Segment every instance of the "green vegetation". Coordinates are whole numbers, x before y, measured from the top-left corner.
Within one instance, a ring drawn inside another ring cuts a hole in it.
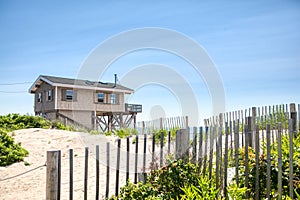
[[[190,163],[185,163],[181,160],[170,162],[167,166],[160,169],[151,171],[147,178],[146,185],[141,182],[134,184],[128,181],[124,187],[122,187],[119,196],[115,197],[116,196],[111,197],[110,200],[150,200],[155,199],[162,200],[175,199],[192,200],[197,199],[201,200],[208,199],[225,199],[221,197],[220,191],[214,187],[214,179],[209,180],[206,176],[199,174],[198,169],[198,165]],[[232,186],[228,188],[228,193],[232,199],[237,199],[245,193],[246,189],[244,188],[241,189],[236,187]]]
[[[137,133],[139,132],[135,129],[131,128],[122,128],[115,130],[111,131],[107,131],[104,133],[106,136],[110,136],[114,135],[118,137],[119,138],[125,138],[131,136],[139,134]],[[96,135],[99,134],[104,134],[101,131],[97,130],[94,130],[90,131],[90,134]]]
[[[27,128],[50,128],[52,124],[50,121],[44,119],[44,118],[36,116],[25,115],[13,114],[7,114],[9,115],[1,116],[0,117],[0,127],[5,130],[10,131]]]
[[[287,135],[283,135],[282,140],[282,194],[285,199],[288,196],[289,192],[289,139]],[[278,143],[271,144],[271,178],[271,198],[278,198],[278,183],[277,185],[278,177]],[[300,133],[297,138],[294,138],[293,151],[294,151],[293,158],[293,174],[294,176],[293,183],[295,190],[295,195],[300,193],[300,145]],[[259,157],[259,189],[260,197],[265,199],[267,187],[266,185],[267,173],[267,163],[266,154],[262,153]],[[248,189],[251,197],[255,197],[255,175],[256,171],[255,162],[255,151],[249,146],[249,161],[248,165],[250,174],[249,175],[249,185]],[[239,150],[239,187],[244,187],[245,181],[245,148]],[[264,143],[263,148],[263,152],[266,152],[266,146]]]
[[[198,181],[197,185],[193,185],[193,184],[188,185],[183,188],[182,189],[184,193],[181,197],[182,200],[196,200],[194,199],[201,200],[214,199],[219,200],[224,199],[219,194],[219,190],[214,187],[211,186],[211,182],[212,183],[207,177],[200,176],[198,179]]]
[[[23,161],[25,156],[27,156],[29,152],[20,146],[22,145],[15,142],[12,136],[16,136],[12,131],[21,129],[30,128],[46,128],[44,129],[54,128],[64,130],[76,130],[69,126],[64,126],[61,122],[57,121],[52,122],[41,117],[37,116],[24,115],[16,114],[9,114],[4,116],[0,116],[0,166],[6,166],[16,162]],[[31,165],[25,161],[24,165],[26,166]],[[11,132],[12,137],[7,133]]]
[[[121,129],[113,131],[113,134],[120,138],[125,138],[129,136],[136,135],[138,134],[137,130],[132,128],[121,128]]]
[[[46,119],[39,116],[24,115],[16,114],[7,114],[9,115],[0,116],[0,127],[5,130],[7,131],[11,131],[16,130],[28,128],[42,128],[46,129],[53,128],[62,130],[66,130],[73,131],[78,130],[74,127],[70,126],[66,126],[59,121],[58,120],[54,121],[50,121]]]
[[[266,124],[270,124],[270,128],[273,129],[277,129],[278,123],[281,122],[283,130],[284,129],[288,129],[288,118],[283,111],[279,111],[263,117],[259,119],[258,117],[255,124],[258,124],[260,130],[265,130],[266,128]]]
[[[73,131],[77,131],[86,132],[86,130],[82,128],[73,126],[72,125],[66,126],[64,124],[57,120],[53,121],[49,121],[51,123],[51,128],[62,130]],[[43,119],[47,121],[46,119],[42,118]],[[39,127],[42,128],[44,127]]]
[[[23,161],[24,157],[28,155],[28,151],[21,147],[21,144],[15,143],[14,139],[10,136],[8,134],[6,130],[0,129],[0,166],[6,166],[16,162]]]
[[[154,129],[153,131],[152,129],[152,134],[153,134],[155,138],[155,142],[158,144],[160,144],[162,134],[163,132],[164,141],[163,139],[164,145],[167,141],[168,137],[168,131],[163,129]],[[176,136],[177,129],[178,130],[180,129],[178,128],[173,128],[170,130],[171,140],[175,140]]]
[[[181,188],[185,187],[185,185],[190,184],[197,184],[198,180],[197,179],[198,176],[197,171],[197,166],[191,163],[184,164],[181,160],[172,163],[167,166],[162,168],[158,170],[152,170],[149,176],[147,176],[147,182],[144,186],[142,183],[134,184],[129,182],[123,187],[121,189],[120,195],[117,197],[113,197],[110,199],[115,199],[126,200],[132,199],[136,200],[143,199],[175,199],[180,196],[184,194],[184,192]]]

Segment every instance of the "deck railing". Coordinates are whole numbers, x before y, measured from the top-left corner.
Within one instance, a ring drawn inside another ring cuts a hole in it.
[[[134,112],[141,113],[142,111],[142,105],[140,104],[131,104],[125,103],[125,111],[128,112]]]

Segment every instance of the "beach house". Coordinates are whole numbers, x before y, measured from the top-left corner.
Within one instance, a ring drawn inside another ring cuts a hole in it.
[[[124,127],[135,127],[137,114],[142,112],[142,105],[138,104],[129,104],[125,102],[125,96],[130,95],[134,92],[133,90],[117,83],[117,78],[116,74],[114,83],[107,83],[99,81],[89,80],[82,80],[69,78],[65,78],[52,76],[40,75],[29,89],[29,93],[34,94],[34,111],[36,115],[42,116],[50,120],[58,120],[65,124],[73,124],[82,126],[88,129],[99,129],[103,131],[111,130]]]

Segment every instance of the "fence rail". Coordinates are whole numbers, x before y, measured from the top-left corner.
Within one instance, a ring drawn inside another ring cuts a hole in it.
[[[96,147],[95,160],[87,158],[92,154],[92,150],[87,147],[85,151],[84,188],[84,198],[88,199],[88,192],[96,199],[106,198],[113,194],[118,195],[120,187],[130,179],[134,182],[145,181],[143,175],[148,172],[150,167],[155,168],[165,165],[166,154],[174,154],[176,159],[184,158],[198,164],[200,168],[199,173],[204,174],[211,178],[215,179],[215,187],[220,188],[220,195],[227,196],[227,185],[234,183],[240,184],[242,179],[245,187],[253,187],[254,193],[249,190],[246,194],[247,198],[257,199],[266,198],[270,199],[275,193],[280,200],[288,186],[288,197],[294,198],[295,181],[293,170],[296,170],[292,163],[297,159],[293,157],[294,146],[293,142],[299,131],[300,105],[290,104],[257,108],[253,108],[242,111],[231,112],[207,119],[204,127],[177,130],[175,141],[171,140],[171,131],[162,134],[159,142],[153,134],[142,134],[124,139],[119,139],[114,143],[107,143],[105,152],[100,152],[98,144]],[[46,153],[49,159],[47,167],[47,199],[60,199],[60,151],[50,151]],[[90,162],[96,162],[96,191],[88,191],[88,167]],[[75,198],[73,194],[73,150],[70,150],[70,158],[69,199]],[[284,165],[282,158],[283,152],[282,142],[283,138],[288,138],[288,167]],[[266,168],[266,192],[260,188],[261,176],[262,162]],[[272,149],[274,144],[278,144],[276,149],[278,156],[275,162]],[[283,174],[288,172],[288,181],[283,181]],[[105,187],[100,188],[99,180],[105,181]],[[274,166],[277,170],[276,174],[277,180],[274,184]],[[106,155],[105,160],[101,160],[101,153]],[[240,168],[244,168],[243,177],[240,173]],[[276,183],[276,192],[272,187]],[[283,167],[287,167],[287,171],[283,171]],[[250,164],[256,167],[250,169]],[[276,167],[272,163],[278,163]],[[163,139],[167,138],[166,144]]]

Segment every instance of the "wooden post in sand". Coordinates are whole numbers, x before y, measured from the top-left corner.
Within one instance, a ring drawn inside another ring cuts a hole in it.
[[[292,131],[294,135],[294,137],[297,137],[297,113],[295,103],[291,103],[290,106],[290,117],[293,121],[292,122]]]
[[[176,151],[175,158],[176,160],[181,159],[183,159],[186,163],[189,159],[189,134],[188,129],[179,129],[181,130],[177,130],[176,135]]]
[[[46,185],[46,199],[49,200],[59,200],[60,198],[60,151],[58,150],[54,150],[50,151],[47,151],[47,166]]]

